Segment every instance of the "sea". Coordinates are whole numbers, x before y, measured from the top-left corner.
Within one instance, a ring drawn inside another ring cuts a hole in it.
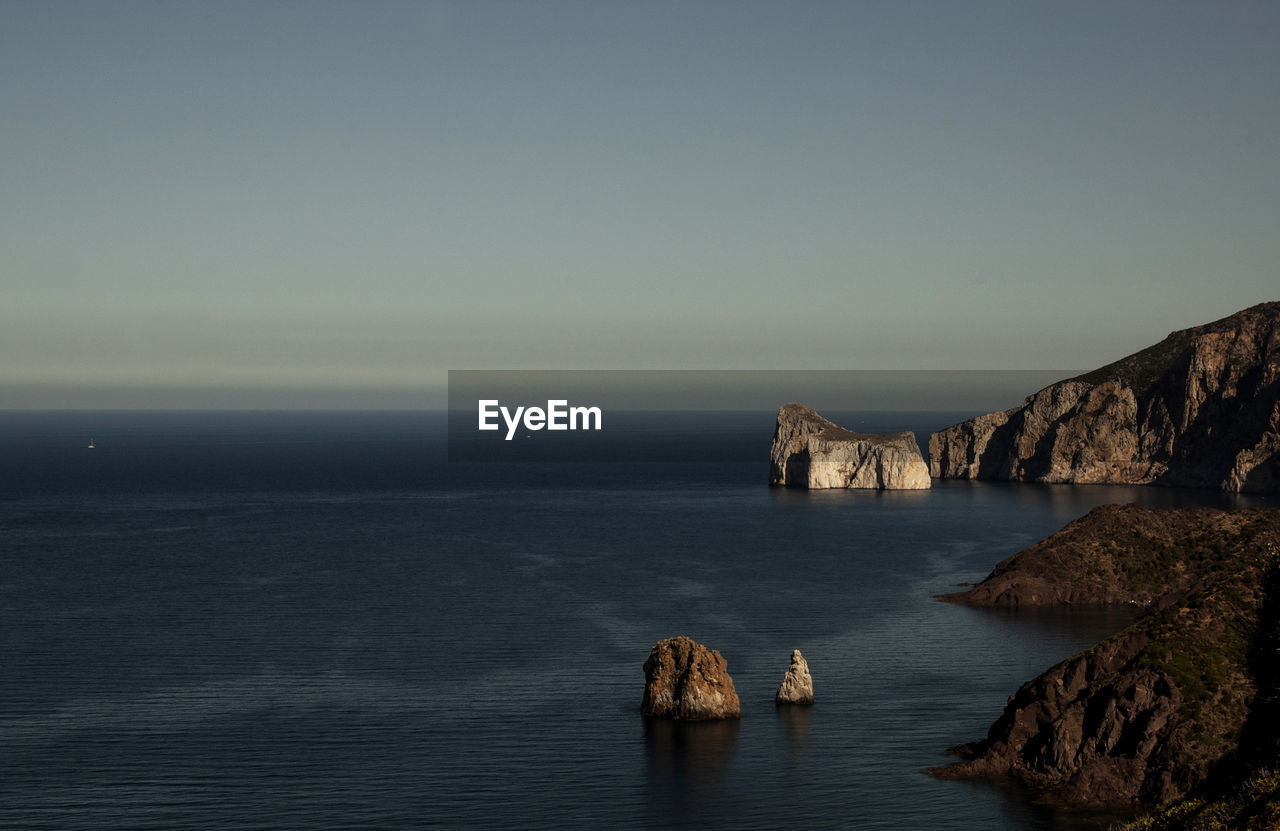
[[[1010,785],[934,780],[925,770],[948,761],[948,747],[983,737],[1019,684],[1127,624],[1132,610],[1016,611],[961,607],[934,598],[986,576],[996,563],[1101,504],[1254,506],[1275,501],[1192,490],[939,481],[928,491],[802,491],[767,486],[773,413],[668,414],[659,426],[703,447],[757,447],[709,459],[450,461],[444,412],[2,412],[0,421],[0,827],[16,829],[774,829],[1069,829],[1102,827],[1111,818],[1057,809]],[[690,725],[641,716],[645,660],[657,639],[687,635],[723,653],[742,703],[741,720]],[[972,413],[831,413],[852,430],[931,432]],[[776,708],[773,698],[794,649],[802,650],[813,672],[814,706]]]

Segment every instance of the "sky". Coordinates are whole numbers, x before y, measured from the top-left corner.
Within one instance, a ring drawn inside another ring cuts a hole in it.
[[[0,2],[0,407],[420,407],[440,402],[447,369],[1093,369],[1168,335],[1280,296],[1280,5],[1267,2],[513,2]]]

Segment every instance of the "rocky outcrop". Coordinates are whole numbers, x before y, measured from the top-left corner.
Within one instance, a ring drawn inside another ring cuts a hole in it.
[[[940,778],[989,778],[1010,777],[1041,790],[1057,800],[1081,806],[1120,807],[1135,803],[1140,797],[1152,804],[1177,795],[1207,774],[1204,761],[1189,767],[1180,762],[1187,726],[1177,717],[1184,697],[1163,675],[1148,670],[1130,669],[1146,638],[1136,635],[1096,648],[1083,656],[1060,664],[1017,690],[986,740],[951,749],[967,760],[932,771]],[[1241,702],[1236,701],[1234,717],[1242,721]]]
[[[1124,530],[1132,524],[1137,537],[1159,542],[1166,532],[1181,535],[1166,552],[1153,543],[1107,554],[1117,579],[1108,596],[1166,597],[1164,605],[1102,643],[1064,661],[1020,687],[984,739],[951,749],[964,760],[930,772],[942,778],[1013,778],[1054,800],[1074,805],[1116,808],[1157,804],[1183,795],[1228,763],[1233,764],[1276,729],[1275,701],[1280,670],[1280,651],[1276,650],[1280,603],[1280,509],[1233,512],[1196,510],[1148,511],[1130,506],[1095,512],[1058,535],[1057,549],[1064,557],[1060,572],[1039,572],[1046,585],[1101,567],[1104,548],[1084,544],[1084,530],[1106,528],[1120,549],[1128,544]],[[1041,564],[1052,559],[1050,541],[1029,550]],[[1187,571],[1183,577],[1162,575],[1168,569]],[[1146,561],[1144,552],[1158,555]]]
[[[1053,483],[1120,483],[1221,488],[1228,491],[1272,491],[1280,489],[1280,301],[1255,306],[1213,323],[1173,333],[1160,343],[1093,372],[1057,383],[1028,397],[1020,407],[974,418],[932,434],[929,445],[930,473],[938,478],[991,479]]]
[[[686,720],[708,720],[740,717],[740,702],[722,654],[686,637],[681,636],[662,640],[655,644],[644,666],[646,685],[641,707],[643,715]]]
[[[770,484],[818,489],[825,488],[928,489],[931,483],[929,473],[913,434],[909,432],[890,434],[865,434],[849,431],[820,416],[813,409],[791,402],[779,409],[771,451]]]
[[[796,649],[792,652],[790,665],[778,690],[775,699],[775,704],[812,704],[814,700],[813,684],[808,665],[800,650]]]
[[[949,602],[991,606],[1124,605],[1160,609],[1179,599],[1201,580],[1242,557],[1260,536],[1269,533],[1276,523],[1276,512],[1264,509],[1229,511],[1204,508],[1150,510],[1134,504],[1100,506],[1046,539],[1000,562],[984,580],[966,591],[938,596]]]

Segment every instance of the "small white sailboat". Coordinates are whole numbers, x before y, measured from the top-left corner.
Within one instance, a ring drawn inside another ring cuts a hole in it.
[[[88,449],[94,449],[95,447],[94,441],[92,437],[89,439]]]

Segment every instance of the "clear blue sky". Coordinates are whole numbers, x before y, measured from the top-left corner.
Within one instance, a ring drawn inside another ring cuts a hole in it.
[[[441,387],[447,368],[1088,369],[1280,293],[1280,5],[1268,2],[580,2],[40,2],[0,2],[0,356],[0,406],[416,406]]]

